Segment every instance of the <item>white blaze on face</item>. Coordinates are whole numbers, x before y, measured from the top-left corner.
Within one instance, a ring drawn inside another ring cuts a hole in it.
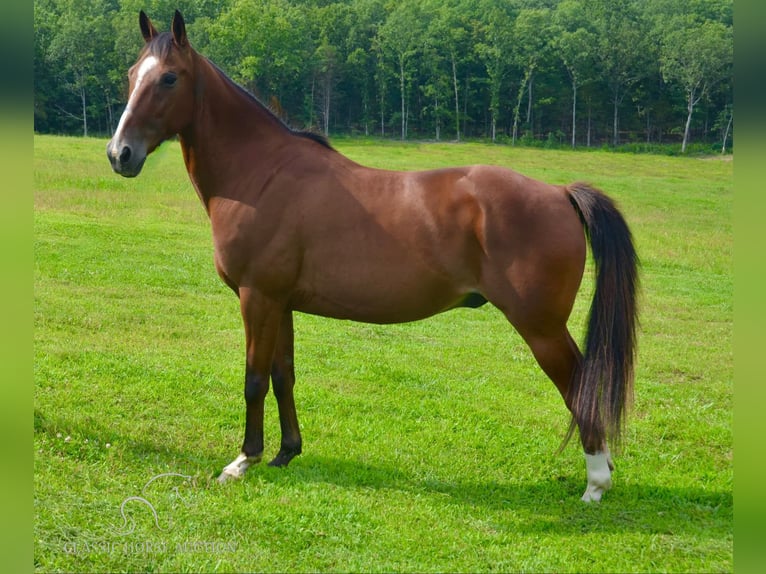
[[[122,138],[122,132],[126,121],[129,117],[135,105],[135,101],[141,85],[147,73],[155,67],[158,63],[158,59],[153,56],[148,56],[141,64],[138,70],[135,84],[133,90],[130,95],[125,109],[121,117],[116,131],[112,139],[113,142],[120,142]],[[115,145],[111,151],[116,158],[116,155],[121,146]]]

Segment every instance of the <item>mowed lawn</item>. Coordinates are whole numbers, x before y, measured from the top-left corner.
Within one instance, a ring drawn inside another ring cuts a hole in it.
[[[616,199],[631,226],[642,262],[641,322],[635,400],[611,489],[600,504],[587,505],[578,500],[585,487],[584,461],[577,441],[556,454],[569,420],[564,404],[519,337],[492,305],[454,311],[417,323],[381,327],[296,314],[297,403],[305,451],[285,469],[254,466],[242,481],[219,486],[214,478],[237,453],[243,434],[244,338],[237,299],[220,281],[214,271],[209,223],[185,173],[178,143],[167,143],[151,156],[138,179],[125,179],[112,174],[105,155],[106,140],[35,136],[35,531],[35,568],[42,572],[342,571],[721,572],[733,570],[733,371],[732,162],[716,158],[681,158],[596,152],[547,151],[478,144],[427,144],[336,140],[336,148],[359,162],[383,168],[416,169],[475,163],[501,164],[552,183],[587,180]],[[593,285],[590,263],[569,327],[580,342]],[[275,455],[280,445],[276,403],[271,395],[266,406],[266,457]]]

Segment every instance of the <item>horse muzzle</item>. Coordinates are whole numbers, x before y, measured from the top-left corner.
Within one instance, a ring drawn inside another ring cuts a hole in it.
[[[140,173],[146,159],[146,152],[143,146],[133,146],[124,142],[118,142],[113,139],[107,144],[107,155],[114,172],[125,177],[135,177]]]

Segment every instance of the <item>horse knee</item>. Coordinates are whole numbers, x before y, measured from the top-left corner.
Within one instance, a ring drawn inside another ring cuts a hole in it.
[[[269,380],[267,376],[248,373],[245,379],[244,395],[246,403],[249,404],[260,402],[264,400],[269,388]]]
[[[275,366],[272,370],[271,376],[274,394],[278,400],[291,394],[295,383],[295,379],[293,371],[289,368],[279,367]]]

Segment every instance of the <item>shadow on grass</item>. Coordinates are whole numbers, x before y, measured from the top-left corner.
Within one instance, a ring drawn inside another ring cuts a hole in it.
[[[55,435],[62,428],[106,441],[119,439],[124,449],[120,462],[127,465],[158,466],[191,473],[197,468],[197,474],[212,492],[217,488],[256,488],[264,482],[290,487],[325,483],[351,490],[385,491],[432,497],[494,513],[511,515],[514,523],[527,531],[565,534],[639,532],[662,535],[698,534],[706,538],[725,538],[732,535],[733,499],[731,491],[712,491],[701,488],[678,487],[622,482],[617,473],[615,487],[606,494],[602,503],[588,505],[579,500],[585,485],[584,469],[573,469],[571,477],[546,478],[536,481],[514,482],[513,469],[509,467],[508,482],[428,479],[395,465],[368,464],[351,458],[327,457],[305,454],[295,459],[288,468],[271,468],[264,463],[252,467],[241,482],[220,486],[214,480],[226,461],[208,448],[190,452],[153,441],[119,437],[108,426],[63,424],[51,421],[35,409],[35,432]]]
[[[601,504],[586,504],[579,500],[585,485],[584,469],[573,470],[573,477],[543,479],[533,482],[514,482],[509,470],[509,482],[459,480],[451,481],[420,479],[402,469],[391,466],[368,465],[355,460],[304,455],[287,469],[251,469],[250,477],[277,483],[327,483],[346,488],[391,490],[423,495],[444,496],[454,503],[483,508],[493,512],[512,512],[516,521],[522,521],[524,529],[543,532],[558,531],[562,534],[601,532],[637,531],[672,535],[704,531],[704,537],[731,535],[733,508],[732,493],[694,488],[660,486],[651,484],[627,484],[616,481],[614,489],[607,493]]]

